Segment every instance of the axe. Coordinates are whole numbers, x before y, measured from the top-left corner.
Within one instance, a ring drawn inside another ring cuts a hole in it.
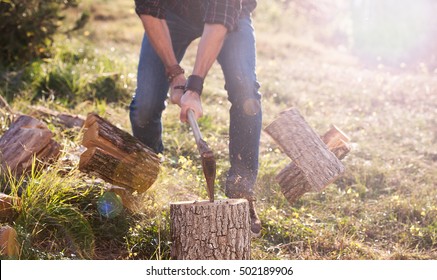
[[[187,114],[189,124],[192,128],[197,147],[201,157],[202,163],[202,167],[203,171],[206,181],[207,187],[207,191],[210,202],[214,202],[214,183],[216,176],[216,163],[213,152],[208,145],[203,139],[194,114],[193,110],[188,109]]]

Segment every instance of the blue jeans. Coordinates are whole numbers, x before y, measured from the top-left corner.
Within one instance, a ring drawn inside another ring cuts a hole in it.
[[[230,113],[229,144],[230,168],[227,175],[226,186],[226,196],[233,198],[241,197],[252,198],[258,170],[258,163],[259,145],[262,120],[261,97],[255,71],[256,56],[254,30],[249,16],[240,19],[239,26],[237,30],[228,34],[217,60],[223,70],[228,98],[231,104]],[[139,61],[137,79],[137,88],[130,106],[130,118],[134,136],[158,153],[163,152],[161,115],[164,109],[169,86],[165,73],[165,68],[161,60],[152,47],[145,34],[142,44]],[[189,44],[194,40],[202,35],[203,25],[194,24],[169,12],[166,18],[172,40],[176,58],[181,61]]]

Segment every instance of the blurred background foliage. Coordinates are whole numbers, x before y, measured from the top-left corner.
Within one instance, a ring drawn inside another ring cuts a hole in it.
[[[2,0],[0,2],[0,12],[1,16],[0,27],[1,40],[0,51],[0,58],[3,64],[20,63],[25,63],[36,58],[43,58],[49,56],[51,46],[53,42],[53,37],[61,25],[64,18],[61,14],[62,11],[68,8],[77,6],[77,0]]]
[[[16,95],[27,95],[31,100],[44,99],[56,99],[70,107],[85,100],[99,99],[109,102],[128,101],[134,85],[133,74],[121,72],[119,66],[124,63],[113,59],[109,60],[105,55],[92,50],[88,42],[79,42],[79,50],[72,48],[72,44],[62,43],[85,33],[91,41],[101,40],[97,30],[82,32],[91,16],[102,23],[114,20],[114,15],[104,16],[105,6],[101,3],[94,3],[84,0],[52,0],[46,1],[0,0],[0,9],[2,17],[0,24],[0,91],[10,102]],[[437,65],[437,46],[433,35],[437,33],[437,18],[432,15],[437,7],[435,1],[427,0],[410,1],[406,0],[391,0],[381,1],[359,0],[348,1],[340,0],[327,1],[305,0],[274,0],[275,4],[269,5],[260,2],[254,16],[257,20],[257,26],[261,31],[286,30],[290,37],[309,42],[307,50],[321,46],[354,55],[366,66],[375,67],[382,65],[398,68],[421,65],[433,70]],[[125,13],[123,16],[136,17]]]

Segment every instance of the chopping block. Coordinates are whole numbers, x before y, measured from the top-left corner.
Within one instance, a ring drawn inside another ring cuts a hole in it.
[[[265,128],[265,131],[273,138],[280,148],[291,160],[293,161],[277,174],[276,179],[281,187],[282,192],[290,203],[294,203],[298,199],[307,192],[320,192],[344,173],[345,167],[340,161],[350,150],[349,142],[350,138],[334,125],[321,137],[311,128],[296,108],[292,108],[282,112],[278,118]]]
[[[200,201],[187,201],[170,203],[171,258],[178,260],[249,260],[251,257],[251,236],[250,223],[249,204],[246,199],[224,199],[211,201],[204,200]]]

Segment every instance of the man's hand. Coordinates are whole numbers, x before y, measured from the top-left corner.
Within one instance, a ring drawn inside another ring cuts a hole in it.
[[[180,74],[173,79],[170,85],[170,101],[172,104],[176,104],[180,106],[181,108],[181,97],[183,96],[186,79],[184,75]]]
[[[220,24],[205,24],[204,30],[198,47],[193,73],[195,75],[204,78],[207,74],[221,49],[225,37],[227,33],[227,30],[225,26]],[[187,122],[187,110],[192,109],[197,120],[203,115],[203,111],[199,95],[197,92],[188,90],[180,99],[180,105],[181,109],[180,118],[181,122]]]
[[[203,116],[203,111],[199,94],[193,91],[186,91],[182,96],[180,100],[181,113],[180,114],[180,120],[183,122],[187,122],[187,111],[188,109],[192,109],[196,118],[197,119]]]

